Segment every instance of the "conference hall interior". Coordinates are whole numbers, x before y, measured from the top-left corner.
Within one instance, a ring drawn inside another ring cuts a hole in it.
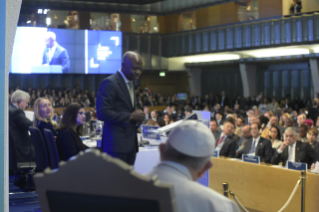
[[[0,180],[0,211],[7,212],[280,212],[319,212],[319,65],[319,0],[65,0],[61,1],[45,0],[1,0],[0,67],[1,102],[0,123],[0,169],[2,173]]]

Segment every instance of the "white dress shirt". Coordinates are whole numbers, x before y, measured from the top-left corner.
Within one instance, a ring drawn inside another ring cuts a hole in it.
[[[184,166],[180,164],[174,162],[168,161],[162,161],[149,173],[146,175],[150,177],[157,175],[160,182],[171,184],[174,186],[174,190],[178,211],[179,212],[241,212],[237,206],[234,202],[220,194],[212,189],[206,187],[192,180],[192,177],[188,169]]]
[[[296,141],[293,145],[289,145],[288,148],[288,158],[286,163],[285,166],[286,168],[288,165],[288,161],[292,162],[296,162],[295,159],[295,155],[296,143],[297,143]],[[283,151],[282,151],[278,149],[279,150],[277,150],[280,155]]]
[[[220,144],[217,146],[216,146],[215,150],[216,150],[220,151],[223,145],[225,140],[227,137],[227,136],[226,134],[225,136],[222,132],[219,139],[223,137],[224,136],[224,137]],[[220,140],[216,141],[218,142]],[[217,142],[216,144],[217,145]]]

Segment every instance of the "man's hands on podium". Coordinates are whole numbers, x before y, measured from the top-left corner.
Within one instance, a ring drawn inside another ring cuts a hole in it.
[[[132,113],[131,114],[131,120],[135,121],[137,123],[142,123],[145,119],[145,115],[143,111],[141,110],[136,110]]]

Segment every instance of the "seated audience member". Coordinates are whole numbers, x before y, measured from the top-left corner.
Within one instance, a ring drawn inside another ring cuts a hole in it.
[[[259,156],[261,162],[270,163],[272,155],[272,149],[271,142],[267,139],[264,138],[260,136],[259,129],[260,131],[260,126],[256,123],[251,125],[251,132],[252,138],[248,140],[247,141],[244,146],[244,148],[239,151],[238,152],[238,157],[241,157],[242,154],[252,154],[256,156]]]
[[[192,107],[187,107],[185,112],[185,116],[190,116],[188,115],[192,114],[192,110],[193,112]]]
[[[210,125],[210,129],[216,140],[220,137],[221,131],[218,125],[216,120],[214,118],[212,121],[211,119]]]
[[[218,126],[222,126],[224,124],[223,117],[221,113],[216,113],[216,119]]]
[[[158,124],[156,123],[157,122],[151,119],[150,119],[144,124],[151,126],[158,126]]]
[[[151,113],[151,119],[155,121],[156,123],[158,119],[158,116],[156,110],[153,110]]]
[[[165,126],[171,123],[171,116],[168,114],[164,114],[164,119],[163,117],[165,124]]]
[[[230,135],[233,133],[232,131],[235,127],[233,122],[227,119],[224,125],[223,130],[220,136],[216,141],[218,141],[216,145],[216,150],[220,151],[219,152],[219,156],[229,157],[234,158],[236,155],[237,145],[237,141]]]
[[[308,113],[307,118],[312,120],[314,123],[315,126],[316,124],[317,119],[319,116],[319,111],[318,106],[319,102],[318,98],[314,98],[313,103],[313,107],[309,109]]]
[[[246,124],[251,125],[251,117],[254,116],[254,110],[250,109],[249,111],[248,109],[247,115],[247,119],[245,120],[247,120]]]
[[[250,125],[257,123],[258,123],[258,121],[257,116],[253,115],[250,117]]]
[[[81,151],[83,151],[88,148],[83,143],[80,137],[82,133],[83,124],[85,121],[85,108],[78,103],[71,103],[66,109],[63,115],[63,119],[58,127],[58,131],[57,142],[56,142],[60,160],[67,161],[71,157],[77,155]]]
[[[315,150],[319,156],[319,142],[317,142],[318,132],[319,131],[315,128],[311,128],[308,132],[308,138],[310,146],[314,149],[315,149]]]
[[[236,122],[236,126],[235,133],[237,136],[241,138],[243,134],[242,129],[245,124],[245,119],[241,117],[237,118]]]
[[[261,127],[262,132],[261,133],[261,137],[268,139],[269,137],[269,135],[270,127],[267,126],[269,121],[269,119],[268,118],[264,116],[260,116],[259,119],[259,120]]]
[[[275,127],[273,126],[279,127],[278,124],[278,117],[276,115],[272,115],[274,116],[271,116],[269,123],[270,128],[271,127]]]
[[[312,128],[314,126],[314,122],[310,119],[306,119],[304,122],[304,124],[308,126],[308,128]]]
[[[308,137],[307,139],[308,126],[305,124],[301,124],[298,131],[298,136],[297,140],[307,143],[309,142]]]
[[[11,100],[11,104],[9,107],[9,129],[11,137],[15,145],[15,150],[16,158],[17,162],[29,162],[32,158],[32,162],[34,159],[34,149],[32,144],[31,144],[28,132],[29,129],[32,125],[32,121],[27,118],[24,112],[28,105],[30,100],[29,94],[25,92],[20,90],[16,90],[12,95]],[[30,156],[30,149],[32,154]]]
[[[206,171],[212,167],[212,163],[210,159],[214,151],[215,141],[212,134],[205,125],[194,120],[188,120],[176,127],[170,134],[166,143],[162,143],[159,148],[161,161],[147,176],[152,177],[156,175],[161,182],[172,184],[174,188],[178,212],[210,212],[215,211],[240,212],[239,208],[235,204],[235,203],[221,195],[219,193],[196,182]]]
[[[287,167],[288,163],[286,163],[287,161],[294,162],[298,162],[307,163],[309,168],[314,163],[319,160],[318,155],[318,153],[313,149],[309,143],[304,143],[300,141],[297,141],[297,136],[298,138],[297,132],[291,128],[287,128],[285,132],[284,141],[274,154],[271,160],[271,163],[277,165],[281,162],[282,162],[283,166]]]
[[[165,121],[161,118],[159,118],[157,122],[157,123],[160,127],[164,127],[165,125]]]
[[[275,151],[280,147],[281,143],[282,145],[280,130],[278,129],[279,128],[275,126],[270,129],[270,139],[272,146],[272,151],[274,155]]]
[[[302,125],[306,119],[306,115],[305,114],[301,114],[297,116],[297,124],[296,128],[299,130],[300,125]]]
[[[33,126],[38,128],[41,132],[44,139],[44,129],[46,129],[50,130],[53,134],[53,136],[57,136],[57,132],[53,126],[57,124],[52,120],[53,114],[53,109],[51,103],[48,99],[40,98],[39,98],[35,101],[34,108],[34,117],[35,115]]]
[[[150,119],[150,115],[149,108],[145,106],[144,107],[145,119],[143,123],[145,123]]]
[[[243,135],[239,140],[237,143],[238,149],[238,151],[244,148],[244,144],[248,141],[247,140],[251,138],[250,127],[250,125],[245,125],[242,130],[243,131]]]

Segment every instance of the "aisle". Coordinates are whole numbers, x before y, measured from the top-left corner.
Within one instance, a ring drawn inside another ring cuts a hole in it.
[[[39,209],[40,207],[38,199],[37,194],[36,192],[32,192],[22,193],[20,192],[25,192],[19,188],[15,186],[13,182],[11,182],[12,176],[10,176],[9,187],[9,194],[10,192],[9,199],[9,212],[35,212],[35,209]]]

